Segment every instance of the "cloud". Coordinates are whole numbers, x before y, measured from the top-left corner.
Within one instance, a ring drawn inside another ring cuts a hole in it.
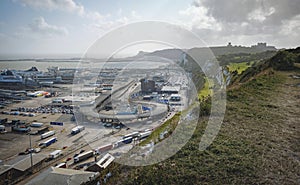
[[[284,45],[288,45],[285,40],[289,40],[295,46],[297,45],[296,41],[300,39],[300,34],[299,30],[300,20],[299,15],[300,3],[293,0],[232,0],[228,1],[218,0],[195,0],[192,4],[179,12],[179,23],[186,26],[186,27],[205,39],[210,44],[219,44],[227,40],[227,42],[232,41],[240,42],[238,44],[252,44],[258,41],[263,41],[273,43],[284,43]]]
[[[252,20],[255,21],[264,19],[264,24],[278,24],[282,23],[282,21],[290,19],[299,14],[300,5],[299,1],[291,0],[239,0],[224,1],[222,0],[196,0],[193,4],[193,6],[198,7],[204,7],[208,10],[207,14],[213,17],[217,20],[221,22],[234,22],[238,23]]]
[[[111,15],[104,15],[106,16],[101,15],[97,16],[98,14],[97,12],[90,12],[87,17],[93,20],[94,20],[94,22],[90,24],[86,25],[86,26],[90,31],[99,33],[100,35],[114,28],[131,23],[136,21],[141,20],[141,16],[135,11],[134,10],[129,13],[129,15],[123,15],[122,9],[119,9],[118,13],[117,13],[116,17],[112,17]]]
[[[187,20],[185,20],[183,24],[189,28],[190,29],[195,29],[193,28],[202,29],[212,29],[219,30],[221,29],[220,25],[212,16],[208,16],[207,13],[207,8],[202,6],[203,7],[197,6],[189,6],[187,9],[179,11],[179,14],[187,18]]]
[[[248,14],[248,20],[252,20],[262,22],[264,21],[275,12],[275,8],[273,7],[271,7],[267,10],[263,10],[263,8],[259,8],[254,10]]]
[[[281,27],[280,34],[284,35],[285,36],[293,35],[294,36],[298,36],[298,33],[300,33],[300,15],[297,16],[290,20],[287,20],[283,22],[283,26]],[[300,40],[300,37],[298,37],[298,40]]]
[[[68,30],[66,28],[48,24],[43,17],[37,17],[39,18],[35,18],[32,23],[29,24],[29,27],[30,31],[44,35],[52,36],[53,35],[66,35],[68,34]]]
[[[29,7],[45,9],[50,10],[58,10],[71,12],[75,12],[79,14],[80,15],[84,15],[84,8],[82,5],[78,4],[72,0],[14,0],[20,2],[25,6],[29,6]]]

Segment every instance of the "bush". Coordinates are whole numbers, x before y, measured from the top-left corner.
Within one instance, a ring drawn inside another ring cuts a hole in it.
[[[279,70],[290,70],[294,69],[294,64],[297,60],[297,56],[294,54],[290,52],[286,51],[279,51],[275,56],[270,59],[270,66],[274,68],[272,69]]]

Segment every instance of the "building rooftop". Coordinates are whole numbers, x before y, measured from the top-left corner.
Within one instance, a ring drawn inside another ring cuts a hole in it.
[[[33,185],[48,184],[63,185],[67,184],[70,185],[78,185],[87,182],[96,178],[99,174],[100,173],[89,172],[77,170],[61,168],[51,167],[52,168],[48,170],[44,173],[40,174],[29,182],[28,185]]]
[[[22,160],[18,162],[11,166],[14,168],[21,171],[25,171],[31,167],[31,162],[30,155],[27,156],[27,157]],[[35,165],[43,160],[47,158],[47,155],[41,154],[32,154],[33,164],[34,165]]]
[[[100,167],[105,169],[115,158],[110,154],[108,152],[104,157],[99,160],[96,164],[97,165]]]
[[[171,97],[181,97],[181,95],[179,94],[171,94]]]
[[[0,168],[0,174],[3,174],[4,173],[11,168],[11,165],[1,165]]]

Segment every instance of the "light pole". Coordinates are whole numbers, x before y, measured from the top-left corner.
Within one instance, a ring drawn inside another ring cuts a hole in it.
[[[31,174],[33,171],[33,161],[32,154],[33,150],[32,152],[32,147],[31,136],[29,132],[28,136],[29,134],[29,139],[30,147],[29,152],[30,150],[30,154],[31,168]]]

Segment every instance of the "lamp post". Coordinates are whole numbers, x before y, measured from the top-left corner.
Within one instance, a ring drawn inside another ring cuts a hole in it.
[[[29,134],[29,139],[30,147],[29,152],[30,150],[30,155],[31,169],[31,174],[33,171],[33,164],[32,151],[32,147],[31,136],[29,132],[28,136]]]

